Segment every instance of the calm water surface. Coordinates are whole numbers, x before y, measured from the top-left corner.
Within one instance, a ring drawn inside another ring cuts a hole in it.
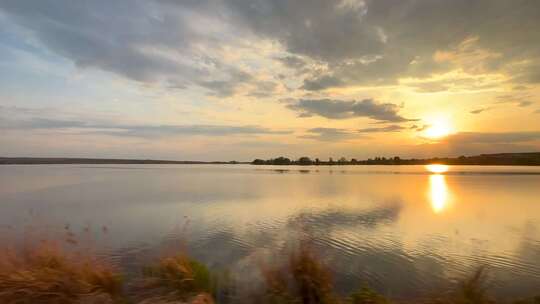
[[[405,297],[439,289],[449,281],[459,278],[481,265],[488,265],[494,293],[505,297],[528,296],[540,291],[540,167],[507,167],[457,166],[448,167],[400,166],[280,167],[240,165],[45,165],[41,166],[0,166],[0,229],[3,238],[23,237],[21,233],[32,228],[51,233],[60,232],[68,225],[72,230],[90,238],[103,254],[127,268],[136,264],[139,255],[157,250],[164,244],[184,240],[193,255],[214,267],[242,271],[244,277],[257,276],[257,263],[263,255],[283,253],[298,238],[308,235],[321,255],[334,268],[336,281],[343,291],[354,289],[363,281],[390,296]]]

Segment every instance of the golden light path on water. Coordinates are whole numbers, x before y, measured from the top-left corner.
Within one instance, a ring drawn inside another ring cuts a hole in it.
[[[448,188],[446,183],[445,176],[441,174],[447,172],[449,167],[445,165],[432,164],[434,165],[426,165],[426,169],[430,172],[435,173],[429,176],[430,188],[430,199],[432,208],[435,213],[440,213],[447,207],[448,203]]]

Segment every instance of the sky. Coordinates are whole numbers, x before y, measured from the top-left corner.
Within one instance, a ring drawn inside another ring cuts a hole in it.
[[[284,156],[295,158],[302,156],[364,159],[377,156],[425,157],[471,155],[483,153],[540,151],[540,1],[534,0],[205,0],[40,0],[0,0],[0,156],[144,158],[180,160],[247,160]]]

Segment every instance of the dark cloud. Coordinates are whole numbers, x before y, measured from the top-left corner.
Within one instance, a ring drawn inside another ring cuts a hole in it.
[[[298,56],[294,56],[290,55],[292,56],[281,57],[283,58],[278,58],[276,59],[287,67],[288,67],[296,69],[300,69],[304,67],[307,64],[305,60]]]
[[[39,42],[54,52],[71,60],[80,68],[98,68],[143,83],[164,83],[166,87],[183,89],[192,86],[199,86],[209,90],[212,95],[223,97],[232,95],[237,86],[252,79],[245,71],[223,61],[217,54],[206,53],[200,50],[200,45],[217,50],[230,42],[224,35],[193,26],[201,26],[205,20],[196,20],[197,12],[205,7],[186,2],[180,8],[176,6],[172,7],[163,1],[122,0],[113,2],[102,0],[88,2],[47,0],[34,3],[25,3],[14,0],[0,1],[0,10],[14,22],[26,28],[36,37]],[[211,10],[205,13],[213,14]]]
[[[140,82],[164,82],[174,87],[197,85],[203,86],[219,97],[234,94],[234,86],[250,80],[233,75],[237,67],[227,65],[222,57],[207,50],[220,50],[226,45],[234,44],[237,39],[261,38],[279,42],[290,55],[279,60],[293,69],[305,69],[304,57],[325,63],[326,69],[312,71],[302,87],[307,90],[320,90],[336,86],[395,83],[401,77],[420,78],[462,67],[467,73],[497,72],[514,76],[513,83],[540,83],[540,40],[536,36],[536,29],[540,27],[540,2],[528,0],[453,0],[363,0],[338,1],[316,0],[220,0],[180,1],[162,0],[76,1],[44,0],[32,3],[18,0],[5,0],[0,3],[0,9],[9,19],[28,30],[44,45],[54,52],[71,60],[79,66],[102,69]],[[433,55],[441,51],[451,52],[458,58],[473,58],[476,50],[483,50],[487,55],[464,65],[459,59],[439,60]],[[425,91],[448,89],[443,83],[419,88]],[[463,41],[474,41],[464,50]],[[515,65],[528,61],[526,65]]]
[[[534,29],[540,26],[540,4],[532,1],[520,0],[513,2],[502,0],[461,0],[453,1],[411,0],[397,1],[389,0],[347,1],[336,2],[320,0],[316,1],[290,1],[276,0],[264,1],[232,0],[226,1],[243,23],[256,33],[264,37],[276,39],[286,46],[289,52],[303,55],[329,63],[328,73],[324,74],[317,72],[305,81],[304,88],[310,90],[319,90],[333,86],[395,83],[398,77],[424,77],[456,68],[457,60],[436,60],[433,55],[440,50],[458,51],[461,44],[468,39],[477,38],[471,47],[458,55],[471,57],[472,50],[483,49],[498,56],[490,56],[476,60],[478,66],[463,66],[469,73],[490,72],[509,72],[512,64],[526,58],[538,62],[540,55],[540,42],[536,39]],[[525,67],[518,76],[530,82],[537,79],[534,68]],[[439,90],[446,88],[439,85]]]
[[[354,134],[348,130],[344,129],[334,128],[313,128],[308,130],[307,129],[308,135],[299,136],[299,138],[310,139],[314,140],[331,142],[336,141],[342,141],[353,138],[359,138],[360,136]]]
[[[388,125],[390,126],[380,127],[373,127],[369,128],[359,129],[358,132],[363,133],[375,133],[394,132],[398,132],[406,129],[408,128],[398,125]]]
[[[358,54],[369,54],[378,53],[382,48],[383,44],[372,25],[364,25],[362,18],[367,9],[361,5],[353,7],[339,7],[339,2],[322,0],[306,1],[297,1],[275,0],[268,1],[232,0],[225,0],[226,5],[230,10],[231,16],[239,21],[240,25],[248,28],[261,37],[277,40],[283,44],[289,52],[326,60],[336,60],[354,57]]]
[[[251,75],[243,71],[228,67],[221,69],[226,71],[227,79],[223,80],[200,80],[197,84],[209,90],[212,95],[219,97],[226,97],[234,95],[236,89],[239,85],[250,82],[253,78]]]
[[[398,105],[389,103],[380,103],[376,102],[372,99],[366,99],[359,101],[351,101],[324,99],[302,99],[295,103],[289,105],[286,107],[298,112],[301,117],[308,117],[316,115],[331,119],[345,119],[350,118],[365,117],[380,121],[393,122],[402,122],[411,121],[411,119],[404,118],[398,114],[400,108]]]
[[[337,87],[345,85],[344,81],[336,77],[328,75],[322,75],[324,76],[320,76],[311,78],[305,80],[303,85],[302,88],[309,91],[317,91],[322,90],[333,87]]]

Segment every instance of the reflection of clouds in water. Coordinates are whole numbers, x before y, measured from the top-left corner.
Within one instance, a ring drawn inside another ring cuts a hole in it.
[[[288,221],[280,223],[259,223],[246,232],[240,232],[231,226],[223,225],[219,228],[207,227],[207,233],[203,238],[190,240],[190,251],[197,257],[215,267],[221,268],[225,267],[236,273],[242,273],[239,279],[244,281],[244,287],[256,286],[261,274],[257,271],[261,261],[272,261],[277,256],[285,257],[291,248],[294,248],[299,240],[307,235],[319,255],[332,269],[337,288],[344,293],[351,291],[366,283],[381,292],[396,297],[416,297],[438,292],[451,286],[453,280],[463,278],[472,272],[477,266],[488,265],[488,273],[498,280],[493,294],[523,296],[523,292],[534,291],[540,281],[540,269],[530,262],[540,260],[540,245],[533,231],[533,226],[526,227],[527,235],[522,236],[522,245],[516,254],[507,258],[491,255],[485,251],[487,244],[477,247],[474,252],[466,257],[457,253],[441,254],[453,240],[448,237],[438,237],[432,236],[423,240],[412,250],[405,249],[400,239],[399,233],[388,232],[387,227],[398,220],[401,207],[398,203],[361,211],[351,211],[328,209],[317,212],[302,211],[290,217]],[[374,239],[373,233],[380,233],[386,231]]]
[[[307,228],[328,228],[337,227],[360,226],[368,228],[373,228],[379,224],[391,223],[397,220],[401,208],[401,204],[396,203],[386,206],[378,207],[373,209],[360,211],[352,211],[331,209],[316,213],[310,212],[302,212],[293,216],[289,219],[288,224],[291,227],[299,227],[303,226]]]
[[[269,225],[255,226],[245,234],[235,233],[233,228],[225,226],[219,228],[211,227],[207,231],[215,231],[198,239],[190,240],[190,251],[198,258],[218,268],[225,267],[250,274],[238,279],[245,280],[244,285],[256,286],[252,280],[258,279],[258,265],[263,260],[267,261],[286,256],[291,248],[295,248],[299,240],[306,237],[313,241],[313,247],[324,261],[331,266],[338,290],[344,292],[349,292],[356,289],[363,282],[380,290],[405,296],[413,296],[418,291],[428,287],[433,289],[444,286],[444,268],[440,261],[426,254],[412,256],[404,250],[396,236],[386,236],[392,239],[389,246],[378,247],[377,242],[365,243],[363,238],[362,231],[372,230],[382,225],[392,224],[398,219],[402,204],[395,203],[366,210],[350,211],[332,209],[315,212],[302,211],[294,215],[281,226]],[[345,229],[348,234],[348,240],[335,236],[330,232]],[[307,237],[305,231],[309,231]]]

